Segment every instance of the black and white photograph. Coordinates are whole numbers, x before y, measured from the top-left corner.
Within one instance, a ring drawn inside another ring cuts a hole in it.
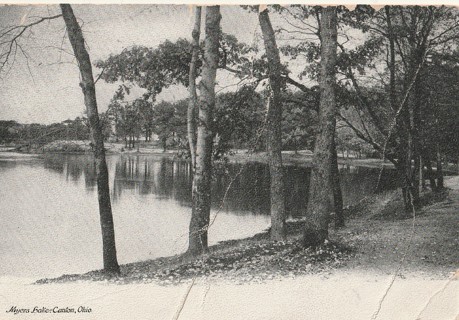
[[[298,320],[456,320],[459,315],[459,6],[448,4],[319,4],[195,3],[184,4],[120,3],[80,3],[0,4],[0,319],[107,320]]]

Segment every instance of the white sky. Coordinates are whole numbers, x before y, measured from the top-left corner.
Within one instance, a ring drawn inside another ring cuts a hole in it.
[[[57,122],[83,115],[84,108],[83,97],[79,84],[79,72],[76,64],[72,63],[73,57],[59,50],[62,46],[67,52],[71,51],[68,39],[64,37],[65,29],[63,19],[56,19],[34,27],[32,36],[20,40],[21,45],[30,57],[28,61],[19,54],[9,73],[0,79],[0,119],[5,120],[10,119],[25,123],[48,123]],[[73,5],[75,14],[83,23],[84,36],[88,46],[92,61],[106,58],[111,53],[118,53],[124,48],[135,44],[153,47],[167,39],[173,41],[181,37],[190,39],[193,20],[193,13],[189,6],[141,5]],[[223,31],[234,35],[241,41],[252,44],[254,32],[258,29],[257,15],[246,12],[237,6],[221,6]],[[34,16],[48,16],[60,13],[58,6],[53,5],[43,6],[6,6],[0,8],[0,26],[17,25],[23,22],[35,21]],[[99,111],[105,110],[117,86],[100,81],[96,85]],[[157,99],[171,100],[184,98],[187,90],[176,87],[165,90]],[[94,69],[95,77],[100,70]]]

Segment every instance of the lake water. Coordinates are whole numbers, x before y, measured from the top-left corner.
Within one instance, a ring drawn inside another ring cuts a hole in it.
[[[56,276],[66,273],[80,273],[102,267],[101,240],[96,189],[95,172],[90,155],[47,155],[41,158],[4,153],[0,157],[0,208],[0,276],[20,276],[43,277]],[[187,233],[191,212],[191,176],[188,162],[155,157],[130,155],[107,156],[119,263],[126,263],[182,253],[187,249]],[[211,216],[216,218],[209,231],[209,243],[214,244],[223,240],[245,238],[269,228],[269,173],[265,164],[249,163],[241,168],[242,164],[229,164],[216,171],[213,183],[213,200]],[[373,191],[379,174],[379,169],[343,166],[340,171],[345,205],[355,202]],[[306,209],[310,168],[289,166],[285,168],[286,178],[286,202],[289,218],[300,218]],[[395,173],[387,169],[382,176],[383,189],[395,188]],[[231,180],[234,180],[222,206],[221,200]]]

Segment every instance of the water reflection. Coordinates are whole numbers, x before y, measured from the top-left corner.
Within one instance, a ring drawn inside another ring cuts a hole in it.
[[[12,161],[0,160],[0,184],[7,187],[0,188],[0,234],[0,275],[21,275],[41,277],[57,276],[66,273],[80,273],[102,267],[100,231],[95,169],[92,157],[83,155],[48,155],[42,159],[16,160]],[[187,235],[191,212],[191,175],[189,162],[138,155],[114,155],[107,157],[119,263],[125,263],[178,254],[187,249]],[[223,240],[244,238],[265,230],[269,225],[269,176],[267,166],[259,163],[250,163],[243,167],[239,164],[232,164],[215,170],[212,188],[213,196],[211,215],[215,215],[229,184],[233,181],[222,210],[209,230],[209,241],[211,245]],[[306,209],[310,168],[285,167],[287,213],[294,217],[301,217]],[[351,203],[372,192],[378,177],[378,169],[344,167],[340,169],[345,204]],[[382,185],[385,189],[395,187],[394,172],[388,171],[382,175]]]
[[[190,163],[186,161],[152,157],[140,155],[107,156],[107,160],[111,182],[112,201],[115,203],[121,200],[124,194],[143,196],[153,195],[158,199],[170,199],[176,201],[180,206],[191,207],[191,188],[192,180]],[[267,165],[259,163],[243,164],[228,164],[216,167],[212,183],[212,208],[215,210],[221,207],[225,212],[237,215],[269,215],[270,205],[269,189],[270,179]],[[341,165],[339,169],[345,206],[352,204],[374,191],[380,172],[379,168],[360,167]],[[83,176],[86,190],[90,192],[94,191],[96,186],[96,178],[94,165],[91,156],[55,155],[45,157],[45,168],[65,175],[68,181],[79,181]],[[288,216],[298,218],[304,215],[307,206],[309,181],[311,169],[307,167],[285,166],[286,209]],[[386,168],[381,176],[380,190],[394,189],[397,184],[396,172]],[[221,202],[226,192],[226,201]]]

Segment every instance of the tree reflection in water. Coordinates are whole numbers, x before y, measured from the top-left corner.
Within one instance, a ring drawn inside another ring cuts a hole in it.
[[[189,161],[138,155],[114,155],[107,158],[110,174],[112,198],[115,203],[121,199],[126,192],[136,196],[153,196],[159,199],[172,199],[182,206],[191,207],[191,169]],[[223,204],[223,211],[238,215],[269,215],[269,172],[267,166],[261,163],[249,163],[244,166],[242,173],[238,175],[242,164],[225,164],[216,168],[212,185],[212,209],[218,209],[230,183],[234,179]],[[45,157],[45,168],[65,175],[67,180],[78,181],[84,176],[85,187],[88,192],[94,192],[96,187],[95,168],[91,157],[83,155],[53,155]],[[378,179],[379,169],[375,168],[344,166],[340,166],[341,181],[345,206],[356,202],[373,191]],[[310,168],[302,166],[285,166],[286,192],[286,210],[289,217],[300,218],[305,212],[307,204]],[[396,188],[396,174],[393,170],[387,169],[383,172],[380,191]]]

